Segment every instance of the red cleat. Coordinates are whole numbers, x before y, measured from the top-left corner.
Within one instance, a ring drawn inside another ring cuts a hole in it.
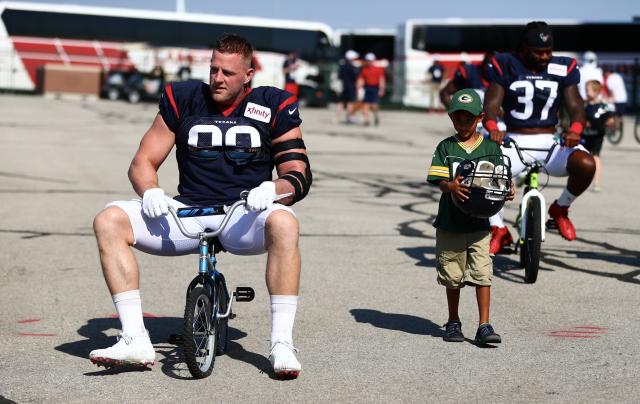
[[[506,226],[503,227],[491,226],[490,230],[491,232],[490,250],[490,254],[494,255],[500,252],[503,247],[510,245],[513,241],[512,237],[509,232]]]
[[[575,240],[576,236],[576,232],[574,226],[571,221],[568,217],[568,207],[563,207],[558,205],[556,200],[550,207],[548,212],[551,218],[555,223],[555,225],[562,237],[569,241]]]

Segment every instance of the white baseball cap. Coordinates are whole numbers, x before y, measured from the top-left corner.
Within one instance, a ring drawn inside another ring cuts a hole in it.
[[[358,52],[354,51],[356,50],[348,49],[345,54],[345,58],[348,60],[354,60],[358,58],[359,56]]]
[[[376,59],[376,57],[374,53],[370,52],[365,55],[365,60],[370,61],[375,61]]]
[[[597,56],[594,52],[590,51],[586,51],[583,55],[582,59],[583,61],[583,63],[597,63]]]

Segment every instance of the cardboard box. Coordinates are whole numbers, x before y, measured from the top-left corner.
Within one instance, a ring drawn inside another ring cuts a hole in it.
[[[95,66],[75,66],[56,64],[46,64],[42,68],[38,85],[39,91],[46,95],[61,95],[70,94],[94,97],[99,97],[100,93],[102,78],[102,71],[101,67]]]

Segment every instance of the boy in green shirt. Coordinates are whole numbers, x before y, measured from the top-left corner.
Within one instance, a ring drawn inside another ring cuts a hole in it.
[[[438,283],[446,287],[449,316],[448,321],[445,325],[444,341],[459,342],[464,341],[458,309],[461,288],[468,284],[476,287],[476,294],[479,312],[479,325],[475,339],[476,344],[499,343],[501,339],[489,322],[490,296],[490,288],[493,271],[492,260],[489,254],[490,228],[488,219],[469,216],[456,207],[452,198],[456,198],[463,203],[469,199],[470,192],[469,185],[461,183],[463,176],[455,177],[456,169],[460,162],[486,156],[501,156],[502,152],[498,144],[483,138],[476,130],[477,124],[483,120],[482,104],[479,96],[473,89],[464,89],[454,93],[447,111],[457,134],[441,141],[435,151],[429,171],[427,181],[438,186],[443,193],[440,199],[438,212],[434,225],[436,229],[436,251]],[[512,200],[516,189],[512,186],[506,200]]]

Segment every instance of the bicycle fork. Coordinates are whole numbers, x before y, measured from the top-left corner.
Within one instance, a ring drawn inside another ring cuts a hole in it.
[[[529,200],[533,197],[537,197],[540,201],[540,214],[541,219],[545,218],[545,213],[546,203],[543,195],[536,189],[531,189],[524,194],[520,207],[520,234],[519,245],[521,246],[526,238],[527,220],[527,208]],[[541,241],[545,241],[545,221],[541,220]]]

